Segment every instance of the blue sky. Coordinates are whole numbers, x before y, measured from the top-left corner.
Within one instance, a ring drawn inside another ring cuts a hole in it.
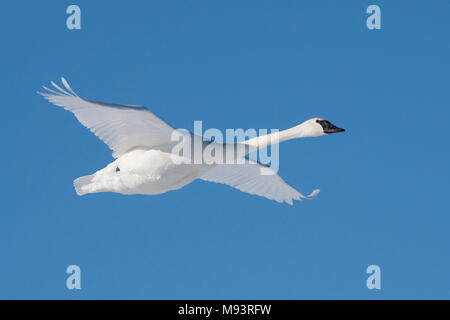
[[[0,129],[3,137],[0,231],[0,298],[75,299],[230,299],[343,299],[450,298],[450,219],[448,207],[449,153],[448,142],[450,51],[448,14],[450,7],[449,1],[318,1],[125,1],[76,1],[82,12],[82,30],[66,29],[68,1],[9,1],[2,4],[0,57],[3,119]],[[294,206],[280,204],[221,185],[197,181],[180,190],[156,196],[126,196],[106,193],[77,197],[72,185],[73,179],[96,171],[112,161],[110,150],[67,112],[54,107],[34,93],[42,86],[65,76],[75,91],[86,98],[121,103],[145,105],[174,126],[191,129],[195,120],[202,120],[204,128],[289,128],[317,115],[347,129],[345,134],[284,142],[280,147],[280,176],[304,194],[320,187],[322,193],[312,201],[296,202]],[[82,290],[66,290],[66,268],[73,263],[82,267]],[[372,3],[381,6],[382,29],[371,31],[366,28],[366,7]],[[366,267],[374,263],[382,268],[381,290],[366,289]]]

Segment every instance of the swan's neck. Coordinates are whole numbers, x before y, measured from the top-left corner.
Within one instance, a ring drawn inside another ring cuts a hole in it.
[[[260,136],[241,142],[249,147],[248,153],[264,148],[272,144],[280,143],[289,140],[296,138],[312,137],[313,135],[309,131],[304,123],[295,127],[285,130],[265,135]]]

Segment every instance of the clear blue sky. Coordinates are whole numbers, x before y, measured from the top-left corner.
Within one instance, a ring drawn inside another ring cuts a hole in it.
[[[66,27],[68,1],[10,1],[2,3],[0,60],[2,101],[1,213],[0,218],[0,298],[78,299],[83,298],[187,299],[244,298],[273,299],[327,298],[450,298],[449,141],[450,1],[373,1],[75,1],[82,9],[82,30],[70,32]],[[296,202],[293,207],[246,194],[223,185],[198,181],[182,189],[157,196],[126,196],[106,193],[77,197],[71,183],[75,178],[92,173],[112,161],[110,150],[67,112],[52,106],[35,93],[41,86],[64,75],[79,94],[87,98],[146,106],[176,127],[192,129],[193,120],[203,120],[204,128],[289,128],[317,115],[347,129],[345,134],[286,142],[280,146],[280,176],[304,194],[320,187],[322,193],[313,201]],[[82,269],[82,291],[67,291],[65,268],[74,263]],[[382,267],[382,290],[367,290],[365,269],[373,263]],[[372,3],[381,6],[382,30],[371,31],[366,28],[366,7]]]

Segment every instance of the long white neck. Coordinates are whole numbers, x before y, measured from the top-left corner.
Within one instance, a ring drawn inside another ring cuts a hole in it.
[[[280,143],[289,140],[296,138],[300,138],[316,136],[309,131],[306,122],[294,127],[286,130],[256,137],[239,143],[249,146],[247,154],[248,153],[264,148],[272,144]]]

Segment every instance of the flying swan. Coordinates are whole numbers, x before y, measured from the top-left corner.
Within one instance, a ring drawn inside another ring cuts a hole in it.
[[[172,136],[176,130],[145,107],[113,104],[80,98],[71,88],[66,80],[61,78],[64,89],[52,82],[55,89],[44,88],[46,93],[37,92],[50,102],[72,112],[78,120],[105,143],[113,152],[114,161],[102,169],[91,175],[80,177],[73,181],[77,195],[101,192],[114,192],[124,194],[159,194],[178,189],[198,179],[225,184],[251,194],[255,194],[281,203],[285,202],[292,205],[294,200],[311,199],[319,193],[318,188],[306,197],[289,185],[272,169],[244,157],[249,153],[268,146],[272,141],[281,142],[296,138],[313,137],[346,131],[321,118],[312,118],[295,127],[276,133],[260,136],[234,144],[222,144],[212,141],[203,141],[203,137],[187,133],[193,140],[200,139],[202,147],[211,144],[227,152],[234,151],[243,146],[245,151],[237,154],[242,164],[211,164],[176,161],[180,156],[173,153],[174,142]]]

